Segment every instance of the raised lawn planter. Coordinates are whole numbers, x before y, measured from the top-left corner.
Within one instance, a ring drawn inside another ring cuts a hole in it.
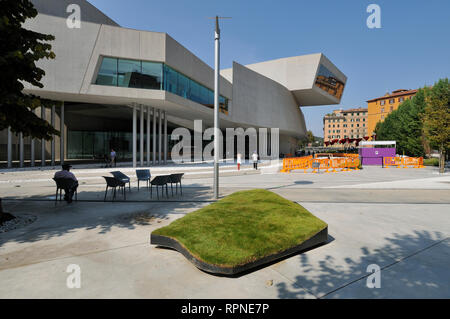
[[[201,270],[216,274],[233,275],[274,261],[289,255],[303,251],[327,242],[328,236],[327,224],[313,215],[300,205],[290,201],[270,191],[258,189],[254,190],[237,192],[225,198],[176,220],[169,225],[153,231],[150,240],[151,244],[176,249]]]

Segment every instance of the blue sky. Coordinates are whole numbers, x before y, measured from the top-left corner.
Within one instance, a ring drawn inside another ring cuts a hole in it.
[[[206,19],[216,15],[233,17],[221,23],[222,36],[221,49],[221,67],[226,68],[232,65],[233,60],[243,64],[247,64],[285,57],[322,52],[349,78],[340,105],[307,107],[302,108],[308,128],[317,136],[323,136],[322,116],[336,108],[367,107],[367,100],[400,88],[411,89],[431,85],[440,78],[450,76],[450,1],[446,0],[344,0],[276,0],[168,0],[164,1],[142,0],[88,0],[122,26],[144,30],[166,32],[201,59],[213,67],[214,63],[213,20]],[[369,29],[366,25],[367,14],[366,9],[371,2],[381,6],[381,29]]]

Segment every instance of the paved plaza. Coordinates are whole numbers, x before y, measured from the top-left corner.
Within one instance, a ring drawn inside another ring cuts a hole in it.
[[[221,197],[236,191],[257,188],[265,188],[300,204],[329,224],[329,242],[324,245],[236,277],[216,276],[200,271],[177,251],[156,247],[148,244],[151,231],[212,202],[212,165],[176,165],[151,168],[153,175],[184,171],[183,194],[157,200],[142,186],[138,192],[133,168],[119,168],[132,178],[132,188],[124,202],[119,194],[116,202],[103,202],[105,187],[104,177],[114,170],[81,166],[72,169],[80,183],[78,201],[69,205],[64,202],[54,203],[55,184],[52,179],[55,169],[0,171],[0,189],[4,210],[18,216],[34,216],[37,220],[26,226],[0,234],[0,298],[450,298],[450,174],[438,175],[437,168],[405,169],[367,167],[359,171],[314,174],[295,171],[289,174],[276,172],[276,168],[267,163],[257,172],[249,165],[237,172],[235,165],[224,165],[221,169]],[[79,265],[81,270],[81,288],[67,289],[67,267],[72,264]],[[377,264],[381,270],[381,288],[367,288],[368,265]]]

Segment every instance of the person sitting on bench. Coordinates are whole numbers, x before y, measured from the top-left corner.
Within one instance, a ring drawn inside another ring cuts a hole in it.
[[[68,202],[69,203],[73,202],[72,201],[73,196],[79,184],[77,179],[74,174],[70,171],[71,165],[67,164],[63,164],[62,166],[62,170],[55,173],[54,178],[57,179],[69,179],[74,180],[72,184],[69,188],[65,189],[64,188],[65,193],[64,200]]]

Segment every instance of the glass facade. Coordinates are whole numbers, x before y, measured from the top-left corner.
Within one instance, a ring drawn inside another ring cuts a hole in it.
[[[319,68],[318,74],[316,78],[315,85],[323,90],[339,99],[342,97],[343,91],[345,86],[343,82],[337,79],[337,77],[330,71],[326,67],[321,64]]]
[[[95,84],[102,85],[149,89],[164,90],[206,106],[210,108],[214,108],[214,91],[202,85],[163,63],[103,57],[102,62]],[[228,99],[220,95],[219,100],[219,107],[221,112],[228,113]]]
[[[118,159],[127,159],[132,157],[132,133],[124,132],[106,132],[84,131],[76,131],[68,130],[67,155],[69,159],[103,159],[105,155],[108,156],[112,147],[118,153]]]

